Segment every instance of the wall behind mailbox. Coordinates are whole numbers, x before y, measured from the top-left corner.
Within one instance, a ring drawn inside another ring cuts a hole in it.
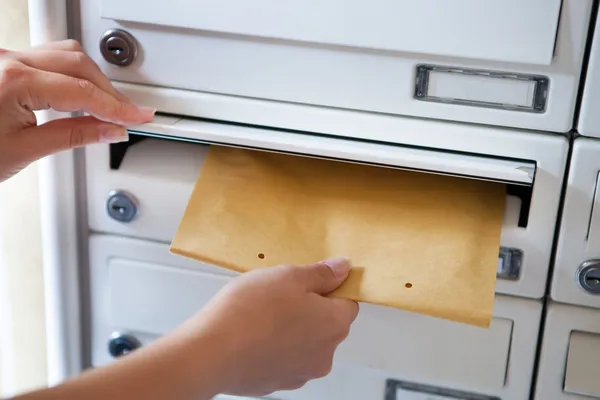
[[[41,246],[37,165],[32,165],[13,178],[0,184],[0,397],[6,396],[46,385],[46,362],[42,252]],[[28,0],[0,0],[0,48],[15,50],[29,48]]]

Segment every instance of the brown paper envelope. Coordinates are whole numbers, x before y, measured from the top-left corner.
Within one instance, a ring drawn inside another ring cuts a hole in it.
[[[359,301],[388,306],[484,327],[489,327],[493,309],[497,265],[506,189],[502,184],[416,172],[225,147],[211,146],[194,190],[170,249],[174,253],[240,272],[281,264],[311,264],[331,257],[346,256],[352,260],[353,269],[348,279],[333,295]]]

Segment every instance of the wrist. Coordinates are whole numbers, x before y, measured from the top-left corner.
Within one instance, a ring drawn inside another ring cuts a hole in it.
[[[221,332],[207,324],[199,328],[197,325],[190,328],[184,326],[165,339],[170,342],[165,346],[171,348],[177,369],[177,373],[181,379],[180,384],[189,387],[189,391],[202,399],[210,399],[219,394],[227,392],[232,385],[232,379],[234,379],[235,353],[231,340],[231,332]]]

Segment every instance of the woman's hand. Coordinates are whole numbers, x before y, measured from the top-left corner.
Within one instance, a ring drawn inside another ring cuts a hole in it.
[[[348,334],[358,312],[358,306],[355,302],[326,296],[346,279],[350,266],[345,259],[335,259],[309,266],[281,266],[252,271],[233,280],[201,311],[173,332],[119,359],[113,364],[93,369],[58,386],[17,397],[13,400],[125,400],[134,399],[157,400],[208,400],[221,393],[249,396],[265,395],[272,392],[299,388],[310,380],[327,375],[331,367],[335,350]]]
[[[69,40],[48,44],[31,50],[19,52],[0,50],[0,182],[10,177],[35,160],[65,150],[100,142],[117,142],[127,140],[127,132],[124,126],[145,123],[152,120],[155,111],[134,105],[114,88],[96,64],[86,55],[76,41]],[[33,111],[51,109],[61,112],[85,112],[91,116],[55,120],[39,126]]]
[[[216,297],[190,324],[190,333],[195,329],[215,339],[226,355],[225,372],[220,378],[222,392],[235,395],[256,396],[266,395],[274,391],[297,389],[310,380],[323,377],[329,373],[337,346],[346,338],[358,312],[358,303],[344,299],[323,297],[335,289],[347,278],[350,266],[346,259],[335,259],[313,265],[296,267],[285,266],[256,270],[237,278]]]

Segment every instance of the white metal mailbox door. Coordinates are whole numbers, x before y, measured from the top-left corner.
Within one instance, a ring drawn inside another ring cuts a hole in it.
[[[139,3],[116,0],[103,0],[101,14],[105,18],[156,24],[274,39],[279,39],[322,44],[499,61],[549,65],[552,59],[561,4],[561,0],[499,0],[491,1],[469,0],[432,0],[424,1],[402,0],[253,0],[196,0],[147,1],[148,6],[140,7]]]
[[[577,130],[581,135],[592,137],[600,137],[600,115],[597,111],[600,105],[600,25],[597,24],[594,31],[593,37],[587,39],[592,40],[592,44],[589,56],[587,74],[586,74],[579,119],[578,118]]]
[[[552,298],[558,302],[583,305],[600,308],[600,282],[596,282],[593,266],[596,260],[600,259],[600,140],[585,138],[579,138],[575,140],[564,203],[562,219],[557,249],[554,275],[552,280],[551,293]]]
[[[600,382],[597,378],[600,374],[600,364],[597,360],[600,356],[600,311],[594,309],[557,304],[551,304],[549,308],[545,327],[536,388],[534,400],[571,400],[600,399]]]

